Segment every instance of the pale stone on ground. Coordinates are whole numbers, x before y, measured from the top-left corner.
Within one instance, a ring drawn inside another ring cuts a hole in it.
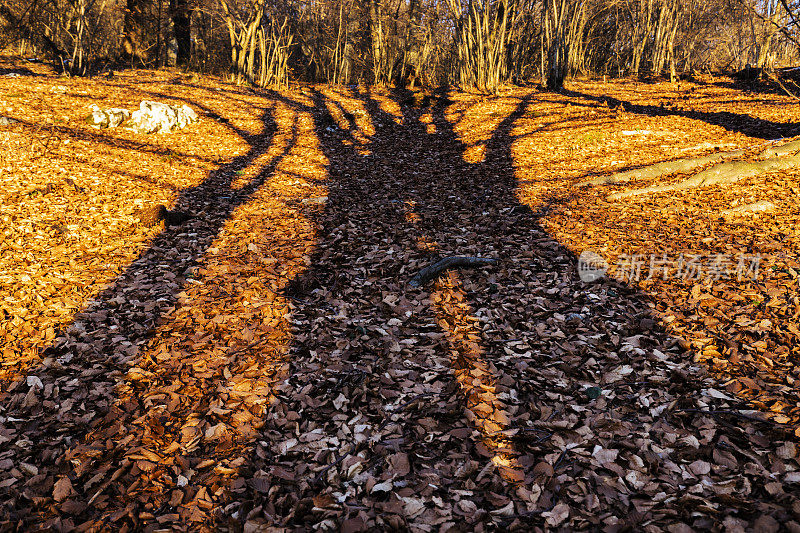
[[[86,118],[87,123],[98,128],[112,128],[122,125],[126,128],[141,133],[168,133],[185,127],[190,124],[198,121],[198,115],[185,104],[178,107],[154,101],[142,101],[138,109],[132,113],[126,109],[116,108],[110,108],[102,109],[95,104],[90,105],[91,112]]]
[[[719,212],[720,216],[724,218],[733,218],[741,216],[749,216],[774,211],[776,207],[774,203],[764,200],[757,202],[729,209]]]

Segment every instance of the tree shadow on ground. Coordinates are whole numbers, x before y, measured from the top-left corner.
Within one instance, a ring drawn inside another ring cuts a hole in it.
[[[752,69],[749,75],[744,70],[739,74],[735,73],[729,76],[729,80],[719,80],[710,84],[719,87],[728,88],[747,93],[758,94],[766,94],[784,96],[792,96],[796,98],[796,94],[792,95],[788,93],[791,91],[796,91],[798,88],[797,84],[800,79],[797,67],[778,69],[777,74],[761,76],[761,69]],[[779,84],[776,80],[780,80]]]
[[[293,321],[300,327],[290,347],[289,371],[264,428],[265,437],[251,463],[252,482],[234,495],[232,522],[241,526],[311,527],[326,520],[334,527],[412,528],[414,524],[448,525],[470,530],[492,522],[499,527],[543,526],[550,510],[567,508],[572,514],[571,527],[598,528],[609,515],[621,527],[637,528],[649,521],[674,522],[672,511],[661,513],[650,496],[615,482],[583,461],[569,459],[571,449],[617,447],[621,438],[631,446],[624,454],[655,453],[678,435],[692,435],[703,414],[689,411],[667,418],[636,403],[636,398],[652,395],[653,403],[680,409],[694,405],[690,372],[703,376],[698,368],[688,367],[682,348],[656,324],[645,295],[609,278],[591,285],[580,282],[574,255],[550,236],[537,220],[570,193],[556,190],[533,207],[520,201],[512,147],[514,122],[526,112],[527,98],[496,125],[482,161],[471,162],[441,102],[422,108],[404,104],[409,95],[401,90],[386,98],[365,91],[314,91],[312,107],[286,101],[313,114],[322,149],[328,161],[327,201],[305,211],[323,227],[309,270],[287,284],[287,295],[294,300]],[[451,273],[425,287],[413,288],[407,282],[419,269],[442,257],[456,255],[494,257],[499,262],[489,269]],[[651,462],[651,474],[681,493],[669,464],[690,458],[683,449],[665,463]],[[720,502],[730,512],[752,517],[747,507]],[[717,442],[708,441],[698,453],[710,461]],[[740,434],[717,437],[744,447],[749,443]],[[695,525],[706,523],[684,510],[678,518]],[[592,386],[611,388],[611,395],[592,398]],[[608,378],[624,367],[630,370],[630,379]],[[508,513],[486,513],[513,502]],[[582,497],[597,504],[575,506]],[[577,490],[571,480],[588,480]]]
[[[406,529],[418,525],[474,529],[546,526],[567,511],[570,527],[597,529],[610,521],[622,529],[681,521],[698,528],[713,526],[691,498],[685,506],[664,510],[647,483],[684,499],[699,491],[719,512],[749,519],[761,513],[781,514],[784,500],[767,509],[756,505],[774,499],[759,487],[737,500],[704,492],[710,484],[699,476],[685,477],[678,465],[713,459],[719,447],[740,452],[749,444],[742,431],[761,435],[761,427],[747,420],[728,434],[695,434],[710,423],[706,414],[694,412],[697,375],[674,340],[651,318],[647,299],[635,289],[607,278],[588,286],[580,281],[573,254],[548,234],[538,220],[570,194],[559,190],[534,202],[521,200],[511,131],[529,103],[525,98],[497,124],[481,161],[470,160],[441,99],[424,108],[406,104],[408,94],[401,91],[388,98],[364,90],[311,91],[309,102],[273,94],[285,106],[312,117],[314,134],[327,161],[326,197],[305,198],[281,213],[310,221],[320,229],[308,269],[285,269],[251,249],[227,257],[228,277],[205,293],[206,301],[238,315],[236,292],[272,271],[291,307],[278,310],[293,322],[289,337],[270,335],[270,323],[249,308],[245,320],[183,321],[162,333],[161,324],[175,321],[190,292],[192,273],[234,210],[262,192],[288,146],[240,188],[232,184],[271,144],[272,116],[264,115],[265,132],[248,138],[252,149],[183,194],[176,207],[205,215],[187,227],[167,228],[132,266],[91,304],[46,352],[43,366],[30,374],[42,381],[18,382],[3,396],[3,443],[16,457],[40,472],[5,489],[2,519],[13,528],[90,526],[95,528],[218,527],[308,527]],[[408,278],[438,258],[453,255],[492,257],[498,262],[488,269],[453,272],[424,287],[409,287]],[[245,231],[262,231],[278,248],[297,244],[254,213]],[[751,484],[737,468],[710,473],[708,479],[742,491]],[[219,331],[225,321],[242,330],[267,325],[250,342],[230,343],[230,331]],[[285,379],[273,389],[263,382],[279,374]],[[60,391],[70,394],[70,405],[57,405]],[[698,447],[674,445],[693,437]]]
[[[34,73],[33,71],[27,68],[21,67],[5,67],[0,69],[0,76],[9,77],[25,76],[36,77],[43,77],[43,75]]]
[[[153,486],[132,481],[142,474],[158,487],[160,476],[173,460],[163,449],[187,436],[186,422],[205,415],[218,392],[212,388],[194,405],[183,405],[182,393],[204,384],[196,381],[181,384],[181,371],[185,365],[208,364],[216,372],[210,361],[215,348],[229,361],[235,358],[235,345],[216,345],[194,331],[185,331],[186,338],[195,338],[199,352],[149,353],[146,348],[166,321],[186,302],[186,293],[203,265],[212,243],[219,237],[233,212],[246,204],[271,177],[286,152],[292,148],[293,139],[249,180],[239,176],[270,149],[276,128],[272,109],[266,109],[261,119],[262,132],[238,132],[249,143],[249,150],[211,173],[200,185],[180,191],[174,208],[196,216],[184,224],[165,227],[121,275],[76,314],[70,326],[56,333],[56,340],[41,353],[42,366],[28,370],[28,379],[4,384],[0,396],[0,457],[13,457],[16,463],[36,465],[36,475],[2,488],[4,505],[0,510],[0,527],[71,529],[76,520],[89,518],[96,527],[120,527],[124,517],[134,529],[141,525],[139,511],[155,512],[164,502],[157,499],[157,505],[141,494],[153,495]],[[127,482],[128,497],[112,481]],[[156,452],[148,451],[158,441],[167,443]],[[212,298],[225,298],[221,290],[212,290]],[[196,508],[180,518],[204,512]],[[218,445],[218,453],[225,455],[224,446]],[[176,451],[189,455],[185,446]],[[149,362],[156,372],[145,370]],[[63,480],[71,480],[68,491]],[[154,394],[159,385],[167,388]]]
[[[747,115],[725,111],[711,112],[691,110],[671,109],[667,106],[645,105],[638,104],[608,96],[600,96],[564,89],[560,93],[566,96],[586,99],[607,105],[613,108],[621,106],[627,112],[645,115],[653,117],[666,117],[671,116],[687,118],[701,121],[752,137],[770,140],[797,135],[800,130],[800,124],[794,123],[784,123],[761,119]]]

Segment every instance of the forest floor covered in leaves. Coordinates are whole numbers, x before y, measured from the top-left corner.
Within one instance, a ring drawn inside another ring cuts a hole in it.
[[[800,170],[768,173],[731,185],[610,200],[632,184],[577,187],[578,182],[646,164],[743,147],[748,158],[772,140],[800,135],[800,108],[792,98],[737,86],[726,77],[668,83],[573,81],[560,94],[515,87],[492,97],[457,92],[427,93],[356,87],[297,87],[284,92],[256,91],[174,71],[127,71],[96,79],[60,78],[37,66],[5,59],[0,68],[0,115],[11,120],[0,131],[0,530],[118,531],[145,530],[409,530],[800,531],[800,425],[797,264]],[[84,123],[89,104],[136,109],[142,99],[189,105],[201,121],[171,134],[142,135],[121,128],[98,130]],[[426,286],[410,286],[411,276],[440,258],[455,255],[496,258],[490,267],[447,272]],[[136,223],[135,210],[158,203],[196,216],[183,224],[148,228]],[[590,249],[609,261],[609,275],[591,283],[580,281],[576,257]],[[764,200],[776,205],[772,213],[723,218],[723,210]],[[680,180],[673,174],[644,185]]]

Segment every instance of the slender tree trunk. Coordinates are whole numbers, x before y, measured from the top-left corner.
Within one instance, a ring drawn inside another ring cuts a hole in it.
[[[375,85],[386,85],[391,77],[387,71],[387,55],[386,44],[384,40],[384,33],[382,17],[379,0],[369,0],[370,35],[372,52],[373,76]]]
[[[516,11],[516,3],[512,0],[499,0],[493,3],[486,0],[470,0],[466,6],[458,0],[450,0],[449,5],[455,22],[456,46],[458,61],[456,70],[459,82],[462,86],[475,88],[483,92],[492,93],[496,92],[500,85],[508,79],[508,67],[511,19]]]
[[[632,22],[634,26],[633,48],[632,55],[632,75],[639,76],[642,66],[642,62],[646,55],[650,42],[651,36],[655,30],[653,22],[654,0],[639,0],[637,9],[632,18]]]
[[[673,27],[669,40],[667,48],[668,50],[668,58],[670,78],[670,82],[673,83],[677,81],[676,65],[675,58],[675,42],[677,34],[679,24],[676,22]]]
[[[84,52],[86,33],[86,0],[78,0],[76,7],[77,15],[77,20],[74,45],[74,50],[71,65],[73,74],[84,75],[86,71]]]
[[[177,44],[177,56],[176,61],[178,66],[189,66],[191,58],[191,9],[189,4],[189,0],[170,0],[170,8],[173,25],[174,34]]]
[[[158,5],[157,12],[157,20],[156,43],[156,63],[158,67],[163,66],[164,62],[162,33],[163,15],[163,0],[156,0]]]
[[[333,74],[333,82],[336,86],[341,83],[342,75],[342,64],[344,57],[342,46],[343,44],[343,15],[344,5],[340,1],[338,14],[337,37],[334,49],[333,60],[334,69]]]
[[[543,11],[544,44],[546,48],[543,52],[547,59],[545,86],[550,90],[557,90],[563,87],[564,81],[568,72],[569,60],[570,38],[577,38],[571,29],[575,23],[575,19],[582,15],[583,3],[576,0],[544,0]]]
[[[123,57],[129,62],[132,67],[137,63],[143,63],[141,45],[141,0],[127,0],[125,14],[123,20],[123,28],[124,34],[122,46]]]
[[[770,5],[771,12],[767,12],[767,17],[764,23],[764,27],[762,31],[758,49],[757,63],[757,67],[765,70],[769,70],[773,67],[769,58],[771,57],[776,34],[779,28],[778,19],[778,5]]]
[[[568,75],[574,75],[580,72],[585,74],[586,66],[586,60],[587,44],[583,38],[587,22],[587,11],[583,6],[583,1],[576,7],[577,11],[571,18],[569,30],[567,38],[568,44]]]

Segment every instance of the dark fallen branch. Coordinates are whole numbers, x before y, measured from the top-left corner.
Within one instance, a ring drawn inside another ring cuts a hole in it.
[[[777,83],[780,87],[785,93],[796,101],[800,101],[800,97],[791,92],[782,82],[779,77],[771,73],[767,72],[767,77],[771,80]]]
[[[357,444],[353,444],[341,455],[337,455],[335,461],[329,464],[322,469],[318,473],[314,478],[311,483],[313,485],[320,483],[329,470],[337,465],[347,457],[353,454],[357,448]]]
[[[560,501],[554,498],[553,503],[549,507],[540,509],[506,515],[501,517],[500,525],[506,526],[510,525],[515,519],[530,519],[538,517],[544,513],[550,513]]]
[[[411,279],[410,284],[413,288],[423,286],[446,270],[454,268],[475,268],[495,263],[497,259],[481,257],[457,256],[452,256],[443,259],[423,269]]]

